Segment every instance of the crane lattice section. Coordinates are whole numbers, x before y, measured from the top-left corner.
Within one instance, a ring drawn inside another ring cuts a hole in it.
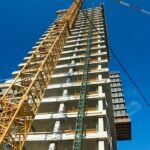
[[[66,13],[57,21],[54,24],[47,34],[33,52],[31,56],[24,62],[22,67],[18,73],[15,78],[1,98],[0,103],[0,149],[4,149],[6,147],[10,147],[14,150],[21,150],[23,146],[33,121],[41,102],[41,100],[46,90],[50,80],[55,67],[58,61],[68,35],[69,35],[69,30],[72,26],[79,11],[79,8],[76,3],[73,3]],[[82,0],[76,0],[80,7]]]

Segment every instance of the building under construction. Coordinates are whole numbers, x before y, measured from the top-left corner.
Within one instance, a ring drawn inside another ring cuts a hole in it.
[[[109,51],[105,18],[103,5],[93,8],[83,9],[82,0],[76,0],[68,10],[62,10],[57,12],[57,17],[53,24],[43,35],[33,48],[24,59],[24,62],[19,65],[20,70],[13,72],[14,78],[1,84],[0,119],[0,149],[3,150],[79,150],[117,150],[117,140],[127,140],[131,139],[131,123],[126,110],[122,86],[119,72],[109,72]]]

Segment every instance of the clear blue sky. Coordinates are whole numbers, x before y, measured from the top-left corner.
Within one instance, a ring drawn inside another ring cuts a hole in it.
[[[0,79],[11,78],[11,72],[18,69],[17,65],[22,62],[23,58],[27,55],[27,53],[44,32],[47,27],[49,26],[56,16],[55,12],[56,10],[69,7],[73,0],[1,0],[0,3],[0,71]],[[105,0],[106,16],[107,25],[108,29],[109,41],[112,48],[123,63],[127,67],[129,72],[133,77],[149,101],[150,101],[150,66],[150,37],[149,39],[150,31],[150,17],[131,9],[125,7],[113,2],[113,0]],[[110,64],[111,70],[121,70],[125,96],[129,114],[132,120],[132,141],[120,142],[118,144],[118,150],[150,150],[150,144],[149,140],[150,134],[150,120],[148,116],[150,116],[150,108],[147,107],[138,93],[119,66],[115,61],[115,60],[111,55],[111,62]],[[150,0],[123,0],[138,6],[150,11]],[[88,6],[90,6],[92,0],[86,0]],[[97,5],[102,1],[95,0],[95,5],[99,6]]]

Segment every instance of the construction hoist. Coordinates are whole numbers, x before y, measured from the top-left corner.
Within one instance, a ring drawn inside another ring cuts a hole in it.
[[[80,92],[80,98],[78,106],[78,112],[76,121],[76,125],[75,130],[76,130],[75,137],[73,145],[73,150],[81,150],[82,148],[82,143],[84,127],[85,110],[86,102],[87,86],[88,77],[88,73],[90,58],[90,54],[91,40],[93,25],[94,9],[92,9],[91,12],[90,20],[89,25],[89,31],[87,37],[87,44],[85,52],[85,57],[83,69],[82,82]]]

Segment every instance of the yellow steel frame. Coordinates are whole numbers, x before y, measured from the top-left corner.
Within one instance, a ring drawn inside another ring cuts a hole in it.
[[[23,146],[35,116],[40,104],[42,98],[44,94],[50,80],[55,67],[59,59],[59,57],[66,41],[67,37],[69,34],[69,30],[72,26],[79,11],[79,8],[75,2],[72,5],[64,15],[64,16],[57,21],[53,26],[49,32],[33,52],[33,53],[24,64],[23,66],[7,90],[1,98],[0,103],[0,149],[2,149],[5,145],[9,146],[14,150],[21,150]],[[83,0],[76,0],[80,6]]]

